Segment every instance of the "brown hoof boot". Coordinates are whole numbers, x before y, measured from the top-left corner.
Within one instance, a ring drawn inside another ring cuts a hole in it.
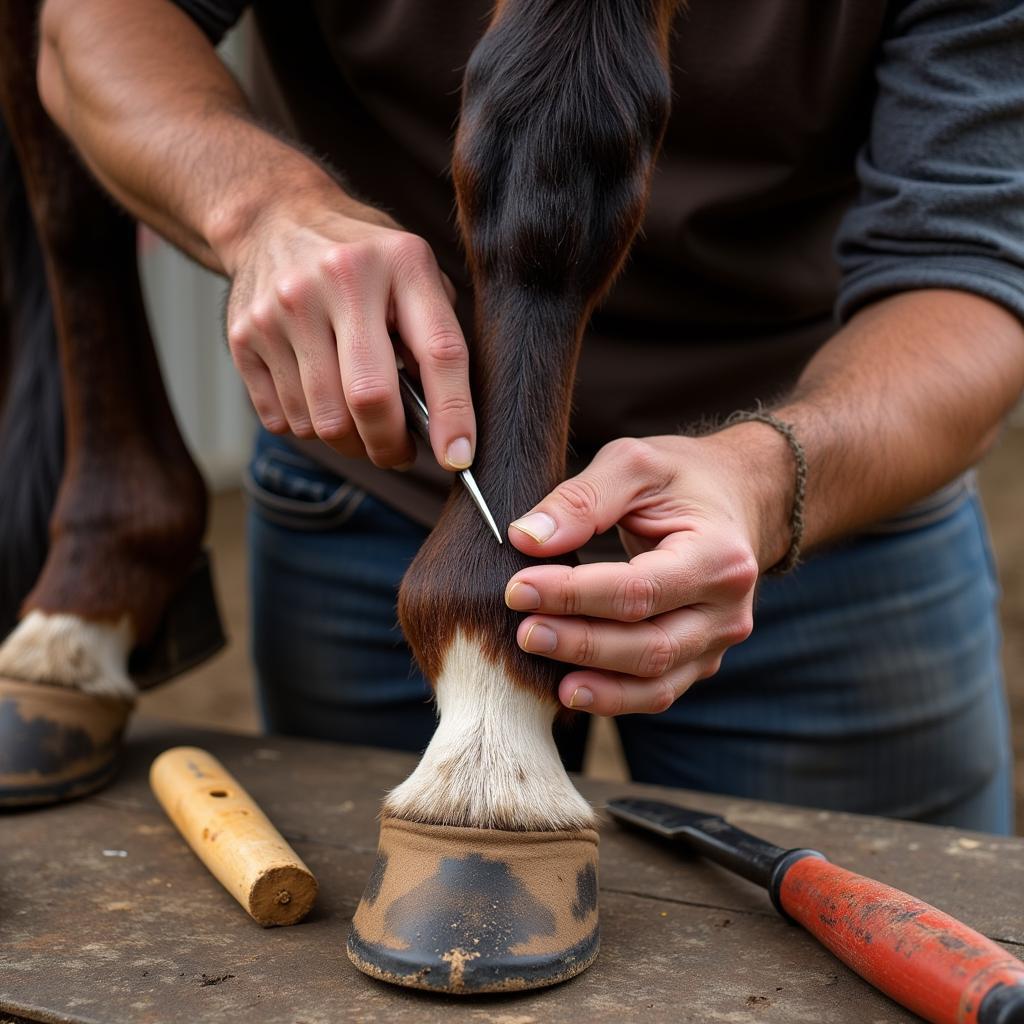
[[[24,682],[0,678],[0,808],[22,808],[64,801],[95,791],[108,783],[116,772],[121,746],[121,737],[132,706],[128,701],[96,697],[68,687]]]
[[[597,956],[599,941],[597,898],[597,833],[593,831],[522,832],[420,824],[386,817],[381,824],[377,861],[357,909],[348,941],[348,955],[357,968],[373,977],[399,985],[458,994],[511,991],[542,987],[563,981],[585,970]]]

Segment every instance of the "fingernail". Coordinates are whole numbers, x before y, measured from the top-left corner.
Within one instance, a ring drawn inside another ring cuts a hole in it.
[[[512,583],[507,589],[505,595],[505,603],[510,609],[520,611],[531,611],[539,609],[541,602],[539,592],[532,586],[526,583],[517,581]]]
[[[593,694],[587,687],[577,687],[574,691],[568,705],[569,709],[580,709],[588,707],[593,704]]]
[[[557,636],[551,628],[541,623],[536,623],[530,627],[523,643],[523,649],[531,653],[539,653],[544,654],[553,652],[557,646]]]
[[[393,469],[399,472],[407,472],[412,469],[414,465],[414,461],[408,461],[394,466]]]
[[[526,534],[538,543],[543,543],[551,538],[557,529],[557,525],[551,516],[541,512],[529,514],[511,523],[510,526],[515,528]]]
[[[450,443],[447,448],[445,455],[447,465],[454,470],[464,470],[472,464],[473,456],[472,446],[468,438],[460,437]]]

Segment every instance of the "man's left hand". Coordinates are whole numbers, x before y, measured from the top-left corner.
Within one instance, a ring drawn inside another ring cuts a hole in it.
[[[526,515],[509,525],[509,539],[520,551],[533,556],[555,556],[577,550],[594,535],[616,526],[631,561],[570,566],[540,565],[521,570],[509,582],[504,598],[511,609],[532,613],[518,627],[517,642],[523,650],[580,667],[562,679],[558,695],[564,705],[604,716],[664,711],[696,681],[717,673],[726,649],[747,639],[753,627],[753,593],[760,571],[778,561],[786,551],[793,468],[786,442],[763,424],[746,423],[703,438],[671,436],[618,440],[605,446],[583,473],[562,483]]]

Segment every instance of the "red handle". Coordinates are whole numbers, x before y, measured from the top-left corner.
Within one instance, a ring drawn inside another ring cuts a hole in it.
[[[993,942],[943,912],[896,889],[854,873],[820,858],[806,857],[790,865],[782,880],[778,895],[783,909],[853,970],[901,1004],[935,1024],[979,1024],[978,1011],[986,994],[997,984],[1024,984],[1024,964]]]

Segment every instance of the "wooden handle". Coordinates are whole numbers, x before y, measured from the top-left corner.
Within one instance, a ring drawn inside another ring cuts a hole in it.
[[[806,857],[788,866],[778,892],[783,909],[853,970],[900,1003],[934,1024],[984,1024],[1024,1020],[1024,964],[992,941],[943,912],[896,889],[854,873],[817,857]]]
[[[313,906],[318,887],[315,877],[235,778],[210,753],[194,747],[170,748],[154,760],[150,773],[151,789],[177,829],[207,868],[261,926],[297,924]]]

